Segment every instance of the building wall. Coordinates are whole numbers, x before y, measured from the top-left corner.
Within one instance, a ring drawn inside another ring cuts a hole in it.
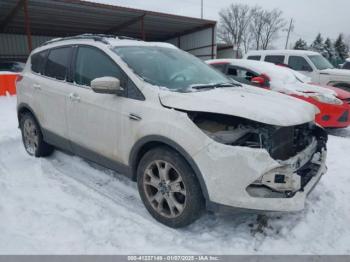
[[[211,59],[216,57],[216,29],[208,28],[203,30],[184,35],[184,36],[174,38],[167,41],[168,42],[204,60]]]
[[[211,59],[212,57],[216,58],[216,31],[213,32],[212,28],[208,28],[206,29],[188,34],[168,40],[167,42],[171,43],[188,52],[204,60]],[[10,34],[0,34],[0,59],[20,60],[25,61],[29,53],[26,35]],[[55,37],[39,36],[32,36],[32,40],[33,48],[37,47],[43,43]]]
[[[20,60],[25,61],[29,53],[29,49],[27,43],[27,39],[26,35],[12,34],[0,34],[0,59]],[[40,36],[32,36],[32,44],[34,49],[43,43],[53,38],[54,37]]]
[[[234,58],[235,56],[233,48],[224,48],[226,49],[217,50],[217,57],[218,59],[225,58]]]

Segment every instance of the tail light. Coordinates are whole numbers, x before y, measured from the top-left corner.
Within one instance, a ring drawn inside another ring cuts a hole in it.
[[[23,79],[23,75],[22,74],[18,74],[16,79],[16,83],[21,81]]]

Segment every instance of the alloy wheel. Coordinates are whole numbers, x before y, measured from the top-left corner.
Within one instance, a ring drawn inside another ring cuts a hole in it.
[[[36,124],[34,123],[32,119],[26,118],[23,124],[23,138],[26,151],[31,155],[34,155],[38,147],[39,143],[39,136]]]
[[[143,184],[147,199],[151,205],[154,210],[161,215],[170,218],[174,218],[180,216],[185,208],[186,204],[186,188],[180,173],[176,169],[173,165],[166,161],[161,160],[157,160],[150,163],[146,169],[143,178]]]

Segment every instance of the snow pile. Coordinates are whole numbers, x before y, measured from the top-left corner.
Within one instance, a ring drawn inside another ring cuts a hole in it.
[[[25,153],[17,127],[15,97],[1,97],[0,103],[0,254],[179,254],[212,254],[350,254],[350,206],[349,202],[350,196],[350,164],[348,160],[350,152],[350,129],[343,130],[337,134],[345,137],[330,136],[329,146],[328,172],[308,198],[305,211],[293,214],[276,214],[261,217],[251,214],[224,215],[206,214],[197,222],[185,229],[176,230],[168,228],[158,223],[148,214],[139,197],[135,184],[122,176],[76,157],[57,151],[51,157],[37,159],[30,157]]]

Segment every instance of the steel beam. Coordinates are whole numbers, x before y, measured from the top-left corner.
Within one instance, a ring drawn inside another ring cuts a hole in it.
[[[144,15],[141,19],[141,32],[142,40],[145,41],[146,39],[144,25]]]
[[[5,18],[1,24],[0,27],[0,32],[4,32],[6,28],[8,25],[16,15],[22,7],[24,3],[24,0],[18,0],[17,4],[15,6]]]
[[[24,0],[24,4],[23,6],[24,10],[25,22],[25,27],[27,38],[28,48],[30,53],[32,50],[32,40],[31,36],[30,21],[28,9],[28,0]]]
[[[143,15],[136,17],[125,22],[121,24],[109,29],[110,30],[108,30],[104,32],[108,34],[112,33],[115,33],[131,25],[143,20],[146,14],[143,14]]]

